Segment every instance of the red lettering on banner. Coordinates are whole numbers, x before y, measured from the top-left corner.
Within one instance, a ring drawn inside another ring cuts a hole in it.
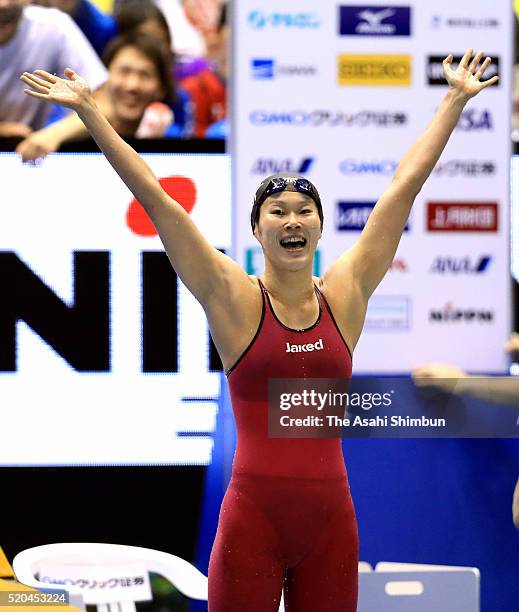
[[[160,179],[159,181],[165,192],[169,195],[176,201],[190,214],[196,202],[196,187],[194,181],[184,176],[173,176]],[[157,232],[150,219],[141,204],[134,198],[130,204],[126,216],[126,222],[130,230],[137,235],[144,237],[149,237],[156,236]]]
[[[498,204],[494,202],[429,202],[427,205],[427,231],[474,232],[496,232],[498,229]]]

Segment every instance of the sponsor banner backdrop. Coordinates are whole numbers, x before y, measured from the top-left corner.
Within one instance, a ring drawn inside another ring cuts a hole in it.
[[[432,361],[449,362],[476,373],[499,373],[509,369],[503,346],[511,327],[509,264],[510,141],[512,28],[509,3],[494,7],[465,0],[454,4],[448,0],[426,3],[410,0],[397,6],[377,0],[353,5],[345,2],[273,1],[240,0],[234,4],[233,181],[234,194],[233,241],[236,258],[254,275],[263,270],[262,256],[250,231],[250,209],[255,188],[264,177],[277,172],[298,172],[313,180],[321,193],[325,218],[324,232],[314,273],[320,275],[357,240],[375,203],[387,188],[399,162],[427,126],[447,90],[440,63],[451,52],[457,62],[468,47],[480,49],[495,59],[488,76],[500,74],[500,84],[483,92],[468,104],[440,161],[417,198],[391,268],[369,303],[364,332],[354,352],[355,373],[406,373],[419,364]]]
[[[158,235],[102,155],[51,155],[39,168],[22,165],[15,154],[2,154],[3,181],[0,209],[0,268],[5,290],[0,306],[0,379],[3,435],[0,447],[0,465],[170,464],[203,465],[210,464],[220,387],[220,375],[211,359],[208,327],[204,311],[173,272]],[[213,246],[228,251],[231,243],[230,210],[230,159],[224,155],[156,155],[142,155],[171,196],[181,203]],[[53,185],[52,196],[34,198],[26,185]]]

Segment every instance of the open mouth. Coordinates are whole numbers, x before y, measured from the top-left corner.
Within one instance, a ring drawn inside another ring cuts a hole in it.
[[[301,236],[290,236],[292,237],[283,238],[280,242],[282,247],[288,250],[299,250],[305,247],[307,242],[305,238]]]

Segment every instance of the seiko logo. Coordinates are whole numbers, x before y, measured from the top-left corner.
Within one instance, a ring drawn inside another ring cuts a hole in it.
[[[315,350],[323,350],[324,348],[322,339],[320,339],[314,343],[300,344],[294,344],[286,343],[286,353],[297,352],[311,352]]]

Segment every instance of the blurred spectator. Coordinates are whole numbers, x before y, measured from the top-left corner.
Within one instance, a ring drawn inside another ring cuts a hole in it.
[[[151,34],[162,40],[166,48],[173,54],[175,75],[177,81],[197,73],[208,67],[207,59],[201,57],[181,56],[173,51],[175,44],[172,39],[170,27],[161,9],[151,0],[125,0],[121,5],[116,15],[119,32],[124,33],[136,28]]]
[[[216,31],[206,33],[207,55],[212,65],[198,74],[181,81],[182,85],[190,95],[195,106],[195,116],[194,135],[198,137],[204,137],[212,124],[218,124],[221,134],[221,128],[227,125],[221,121],[225,121],[227,113],[227,93],[228,65],[229,27],[227,23],[227,4],[221,6],[220,18]]]
[[[116,15],[118,29],[122,35],[135,31],[148,34],[163,45],[164,51],[168,56],[168,60],[174,67],[175,57],[172,53],[172,39],[168,24],[161,10],[150,0],[126,0],[121,6]],[[193,105],[190,95],[181,87],[176,87],[173,98],[170,102],[170,105],[175,117],[175,123],[177,127],[177,135],[184,137],[191,136],[193,131]],[[173,70],[172,78],[174,83],[179,82]]]
[[[166,19],[172,34],[174,50],[177,56],[198,57],[203,57],[206,52],[204,40],[202,35],[192,24],[188,19],[185,13],[182,0],[155,0],[157,5],[162,11]]]
[[[54,7],[69,14],[84,34],[101,58],[109,41],[117,35],[117,30],[115,20],[112,15],[106,15],[90,0],[33,0],[33,3],[49,7]]]
[[[168,55],[164,54],[162,45],[149,34],[134,31],[116,38],[109,44],[104,57],[108,70],[108,78],[107,89],[112,106],[110,122],[120,135],[130,137],[161,137],[169,135],[173,129],[176,136],[178,134],[174,128],[175,118],[169,107],[159,100],[170,104],[176,95],[171,78],[171,63]],[[146,119],[146,112],[153,103],[153,120]]]
[[[105,58],[108,69],[108,78],[106,89],[108,105],[105,113],[110,122],[119,134],[125,137],[159,137],[177,135],[178,130],[174,123],[174,116],[168,105],[159,101],[170,101],[174,93],[171,78],[171,64],[161,45],[149,35],[137,32],[115,38],[106,49]],[[58,149],[63,143],[79,138],[87,136],[87,131],[75,114],[43,130],[32,134],[18,146],[17,152],[21,153],[23,161],[32,161]]]
[[[1,0],[0,5],[0,90],[3,94],[0,98],[0,136],[25,137],[33,130],[38,130],[43,126],[50,111],[50,106],[36,98],[23,94],[24,84],[18,79],[24,71],[32,71],[38,68],[61,75],[67,66],[72,67],[89,80],[92,90],[97,90],[106,80],[106,71],[91,45],[70,17],[56,9],[29,5],[27,0]]]
[[[185,14],[191,23],[195,26],[197,30],[205,34],[212,32],[217,29],[220,17],[223,0],[184,0],[183,5]]]

